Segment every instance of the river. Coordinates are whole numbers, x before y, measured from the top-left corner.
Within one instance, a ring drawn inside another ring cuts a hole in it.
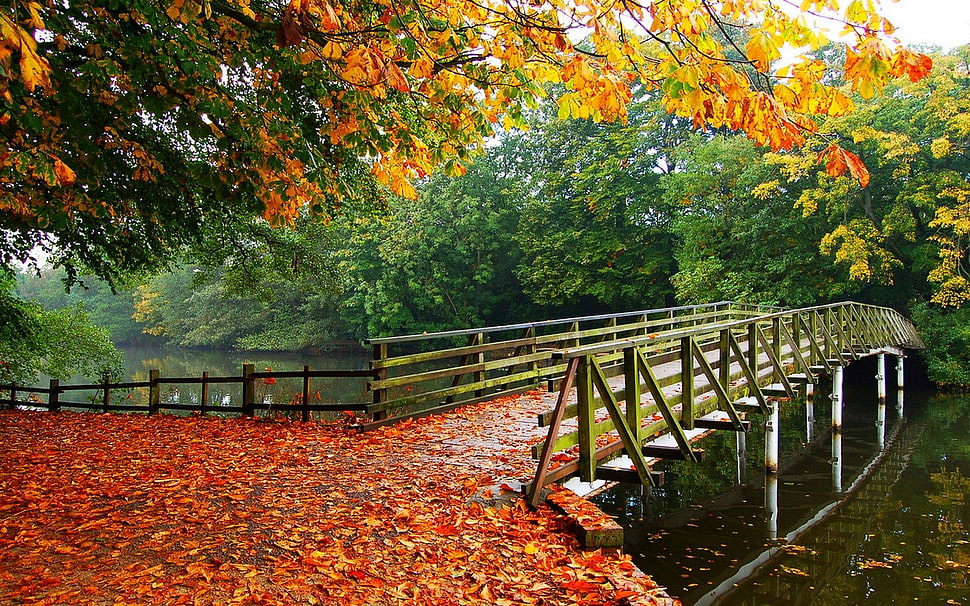
[[[704,463],[665,462],[666,484],[651,490],[622,484],[595,499],[625,527],[625,550],[672,595],[680,597],[685,605],[749,605],[970,604],[970,395],[939,396],[917,388],[907,388],[900,416],[895,396],[891,392],[884,426],[879,427],[872,369],[847,373],[840,474],[833,454],[828,397],[816,397],[811,441],[803,404],[789,405],[782,419],[783,468],[775,478],[764,474],[763,432],[753,428],[746,438],[747,459],[738,465],[736,435],[721,431],[700,442],[708,456]]]

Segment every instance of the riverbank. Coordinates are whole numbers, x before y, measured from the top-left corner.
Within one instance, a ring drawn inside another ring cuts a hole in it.
[[[675,604],[622,553],[581,549],[565,515],[544,506],[533,512],[518,500],[510,507],[489,508],[474,500],[498,480],[475,467],[453,465],[432,446],[445,418],[435,416],[362,435],[337,425],[232,419],[3,411],[0,422],[0,602],[15,604],[546,604]]]

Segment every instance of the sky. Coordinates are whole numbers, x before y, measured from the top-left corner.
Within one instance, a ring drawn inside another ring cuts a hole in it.
[[[888,18],[897,28],[895,35],[908,45],[919,44],[936,45],[948,50],[961,45],[970,43],[970,0],[900,0],[896,3],[889,0],[883,0],[882,14]]]

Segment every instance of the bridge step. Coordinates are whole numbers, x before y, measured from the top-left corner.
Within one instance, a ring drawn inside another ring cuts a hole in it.
[[[748,397],[734,402],[733,406],[738,411],[746,411],[761,412],[761,407],[756,398],[752,397]]]
[[[783,385],[779,384],[772,384],[761,388],[762,393],[766,396],[781,397],[788,397],[788,392]]]
[[[734,424],[731,420],[726,420],[702,419],[695,419],[694,424],[695,428],[702,429],[710,429],[730,431],[738,431]],[[747,432],[750,430],[751,422],[746,420],[742,422],[742,427],[740,431]]]
[[[804,373],[794,373],[787,377],[790,383],[813,383],[817,378],[813,375],[808,375]]]
[[[809,368],[812,373],[817,375],[820,374],[827,372],[827,367],[819,365],[814,365],[809,367]]]
[[[641,449],[644,456],[652,458],[657,458],[675,460],[687,460],[685,453],[677,446],[654,445],[649,444],[643,446]],[[706,458],[706,451],[702,449],[693,449],[693,454],[698,461],[704,461]],[[695,419],[695,427],[697,426]]]
[[[639,476],[634,469],[605,466],[599,466],[596,470],[596,479],[632,484],[641,484]],[[657,486],[662,486],[665,480],[664,471],[649,471],[652,481]]]

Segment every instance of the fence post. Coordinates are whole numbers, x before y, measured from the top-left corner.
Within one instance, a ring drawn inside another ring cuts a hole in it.
[[[148,414],[152,415],[157,413],[160,407],[160,386],[159,382],[160,376],[160,370],[156,369],[151,369],[149,372],[149,407]]]
[[[201,378],[201,392],[200,415],[205,416],[207,409],[209,394],[208,371],[203,371]]]
[[[59,397],[60,390],[59,387],[59,379],[51,379],[49,383],[49,391],[48,410],[52,412],[60,410]]]
[[[106,413],[109,411],[110,395],[109,378],[106,373],[103,377],[103,412]]]
[[[17,382],[12,382],[9,392],[10,394],[9,409],[15,409],[17,402]]]
[[[255,379],[250,376],[255,372],[255,364],[244,364],[242,371],[243,375],[242,390],[242,407],[244,416],[255,416],[254,400],[255,396]]]
[[[374,362],[385,360],[388,356],[388,345],[385,343],[373,344],[373,350],[371,366],[373,373],[373,378],[376,382],[386,380],[388,375],[386,367],[374,368]],[[381,404],[387,400],[387,388],[373,389],[373,404]],[[382,410],[374,412],[372,418],[376,421],[385,419],[388,411]]]
[[[303,408],[301,412],[301,421],[306,422],[310,421],[309,401],[309,397],[311,386],[310,369],[310,365],[305,365],[304,368],[302,402]]]

